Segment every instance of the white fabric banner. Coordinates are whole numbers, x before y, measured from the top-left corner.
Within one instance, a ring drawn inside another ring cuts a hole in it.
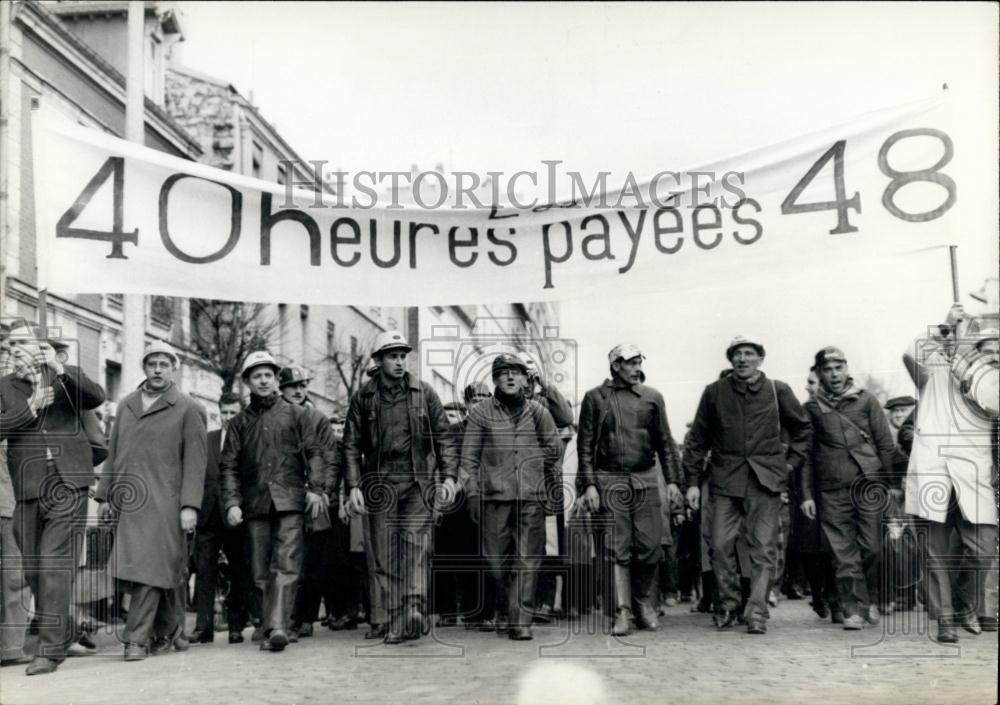
[[[574,192],[559,202],[527,208],[356,207],[346,198],[295,190],[176,158],[44,114],[35,118],[34,171],[41,280],[54,291],[66,293],[134,293],[272,302],[398,306],[556,300],[629,293],[691,290],[715,281],[766,280],[770,272],[793,268],[850,266],[853,259],[874,257],[948,243],[962,219],[960,191],[970,175],[962,172],[961,145],[951,133],[944,99],[930,99],[875,112],[838,126],[690,169],[665,172],[639,180],[619,177],[613,193]]]

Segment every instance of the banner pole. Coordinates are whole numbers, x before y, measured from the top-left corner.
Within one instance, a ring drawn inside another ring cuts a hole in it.
[[[145,3],[141,0],[130,0],[128,4],[127,41],[127,82],[125,140],[142,145],[144,141],[144,48]],[[127,394],[138,385],[142,378],[141,361],[145,346],[145,326],[146,297],[139,294],[125,294],[123,305],[122,391]]]
[[[961,296],[960,298],[958,279],[957,258],[957,246],[953,245],[949,246],[953,300],[954,303],[960,303]]]

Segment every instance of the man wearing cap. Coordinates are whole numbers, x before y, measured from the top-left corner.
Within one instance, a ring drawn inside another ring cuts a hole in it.
[[[406,372],[406,355],[413,349],[397,331],[386,331],[376,338],[372,358],[379,371],[352,396],[345,427],[344,444],[345,479],[352,511],[368,512],[369,574],[374,583],[373,611],[382,612],[371,617],[379,624],[388,624],[384,637],[386,643],[399,644],[404,638],[417,639],[426,631],[427,576],[435,495],[442,477],[441,498],[455,498],[457,465],[456,449],[440,399],[431,386]]]
[[[491,566],[496,593],[504,603],[500,608],[506,612],[506,629],[511,640],[531,640],[531,609],[533,602],[538,570],[545,551],[545,512],[542,502],[546,494],[546,481],[555,470],[562,448],[554,421],[546,408],[525,395],[528,369],[523,360],[516,355],[501,353],[494,358],[491,369],[495,387],[493,398],[476,404],[470,411],[463,442],[461,465],[462,477],[467,479],[466,489],[472,516],[482,527],[484,552]]]
[[[329,479],[324,448],[306,409],[287,403],[278,392],[277,375],[281,368],[269,353],[258,351],[249,354],[243,364],[241,378],[251,391],[250,404],[230,422],[220,462],[220,470],[228,524],[236,526],[247,520],[253,580],[264,599],[262,622],[264,651],[282,651],[289,642],[289,626],[302,572],[304,545],[304,514],[308,513],[314,519],[329,508],[327,494]]]
[[[684,468],[688,481],[687,500],[692,509],[697,509],[701,496],[697,482],[706,457],[710,452],[709,483],[713,504],[712,529],[712,564],[717,580],[720,604],[714,620],[718,629],[730,629],[737,620],[736,611],[741,601],[735,554],[737,539],[742,535],[750,551],[750,593],[744,613],[750,634],[764,634],[769,616],[767,599],[776,575],[778,527],[782,492],[786,491],[790,469],[805,460],[811,438],[810,421],[787,384],[767,378],[760,368],[766,351],[761,343],[738,335],[725,350],[733,370],[705,388],[685,447]],[[782,432],[787,432],[787,449],[782,440]]]
[[[802,469],[802,512],[811,520],[818,519],[832,551],[839,596],[845,615],[844,630],[862,629],[865,621],[878,625],[879,613],[882,518],[888,503],[894,448],[890,428],[878,401],[873,395],[855,385],[843,353],[839,348],[831,346],[822,349],[814,356],[821,387],[805,407],[810,416],[813,432],[811,453]]]
[[[75,366],[61,363],[56,354],[57,341],[50,340],[44,328],[21,320],[12,325],[8,340],[10,362],[14,371],[0,379],[0,440],[7,440],[7,460],[16,501],[13,517],[14,534],[23,556],[29,557],[23,571],[35,598],[36,613],[48,615],[39,628],[39,643],[35,657],[25,671],[30,675],[52,673],[66,656],[68,646],[73,642],[74,621],[70,614],[73,573],[64,567],[74,560],[73,532],[86,518],[87,490],[94,480],[91,447],[80,417],[82,411],[99,407],[105,398],[103,390]]]
[[[629,634],[634,606],[636,625],[650,630],[658,628],[657,612],[650,599],[661,556],[662,521],[656,461],[666,484],[666,496],[671,502],[679,498],[681,479],[679,455],[670,431],[663,397],[658,391],[641,383],[643,354],[635,344],[623,344],[614,347],[609,354],[611,378],[587,392],[582,403],[577,444],[578,461],[577,488],[582,495],[584,504],[593,512],[601,512],[594,529],[605,533],[605,547],[612,553],[616,608],[612,633],[619,636]],[[605,595],[605,610],[610,612],[612,599]]]
[[[319,619],[319,607],[321,601],[325,603],[326,612],[331,615],[334,610],[334,580],[333,569],[335,556],[333,526],[327,508],[314,519],[305,515],[305,551],[303,563],[303,571],[292,621],[291,639],[313,636],[313,623]],[[316,437],[324,448],[325,463],[330,473],[329,480],[331,494],[336,483],[337,461],[337,445],[328,418],[316,409],[309,398],[308,391],[311,375],[300,365],[289,365],[281,369],[278,375],[278,384],[281,395],[286,402],[304,408],[313,427]]]
[[[967,316],[960,304],[954,304],[943,326],[932,327],[930,336],[919,339],[903,358],[922,394],[905,484],[905,511],[925,520],[928,533],[928,588],[931,618],[938,620],[938,642],[951,643],[958,641],[957,625],[972,633],[997,630],[997,499],[996,414],[978,404],[964,376],[956,374],[977,362],[997,368],[1000,343],[997,330],[993,325],[976,330],[975,323],[982,323]],[[953,595],[954,563],[959,559],[972,574],[969,602],[959,615]],[[957,532],[962,546],[961,556],[956,556],[950,546],[953,532]],[[995,391],[988,403],[997,404]]]
[[[128,584],[131,600],[123,637],[126,661],[142,660],[151,646],[154,653],[186,648],[187,641],[178,640],[183,631],[182,615],[188,554],[185,534],[195,530],[203,493],[207,458],[207,441],[204,411],[196,401],[180,391],[173,380],[179,361],[168,344],[157,341],[145,353],[142,360],[145,382],[121,401],[110,439],[109,451],[95,496],[100,505],[100,516],[106,521],[118,515],[112,564],[115,578]]]

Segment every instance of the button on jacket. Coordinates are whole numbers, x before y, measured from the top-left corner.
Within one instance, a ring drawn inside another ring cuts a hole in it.
[[[786,490],[790,463],[797,468],[804,460],[808,451],[812,432],[808,416],[786,383],[769,379],[761,372],[758,379],[750,385],[740,381],[730,374],[706,386],[686,443],[683,462],[688,485],[699,485],[706,455],[710,452],[709,472],[711,493],[743,498],[747,492],[748,472],[752,470],[761,484],[773,493]],[[787,452],[781,438],[781,428],[789,433]]]
[[[811,419],[813,430],[813,443],[810,461],[804,465],[802,475],[803,499],[815,499],[815,490],[831,490],[849,487],[860,472],[870,479],[889,479],[893,463],[894,446],[890,428],[878,400],[867,391],[856,389],[835,400],[813,399],[804,405]]]
[[[246,518],[266,516],[270,512],[271,504],[280,512],[305,510],[305,490],[321,493],[328,490],[329,474],[325,464],[325,453],[306,408],[292,405],[276,395],[265,399],[254,396],[250,405],[230,422],[219,463],[226,509],[240,505]]]
[[[682,485],[678,452],[670,431],[663,397],[657,390],[642,384],[628,386],[609,379],[599,386],[587,392],[582,403],[577,441],[579,468],[577,478],[578,489],[582,492],[590,485],[601,486],[601,481],[630,474],[634,486],[657,489],[656,460],[659,460],[663,477],[668,484]]]
[[[464,436],[461,457],[461,475],[466,478],[468,496],[482,495],[484,499],[494,501],[527,500],[540,501],[545,495],[545,478],[554,470],[563,449],[553,417],[539,402],[527,399],[519,412],[513,412],[494,397],[478,403],[470,409]]]
[[[344,478],[348,489],[359,486],[363,475],[375,476],[386,473],[389,469],[385,464],[383,438],[395,434],[409,434],[410,457],[409,462],[417,481],[423,484],[434,483],[441,479],[457,477],[458,453],[449,424],[438,395],[427,383],[413,378],[408,373],[404,375],[404,384],[408,390],[408,410],[406,427],[399,427],[400,423],[388,425],[388,420],[383,418],[379,377],[369,380],[352,397],[345,425],[343,441]]]

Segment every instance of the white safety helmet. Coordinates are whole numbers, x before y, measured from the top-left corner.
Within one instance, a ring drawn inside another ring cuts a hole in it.
[[[265,351],[256,351],[249,354],[244,361],[241,371],[241,377],[246,379],[250,370],[254,367],[265,365],[271,367],[276,375],[280,372],[281,367],[269,353]]]
[[[413,349],[402,335],[397,331],[386,331],[379,334],[375,340],[372,352],[372,358],[392,350],[403,350],[409,353]]]

